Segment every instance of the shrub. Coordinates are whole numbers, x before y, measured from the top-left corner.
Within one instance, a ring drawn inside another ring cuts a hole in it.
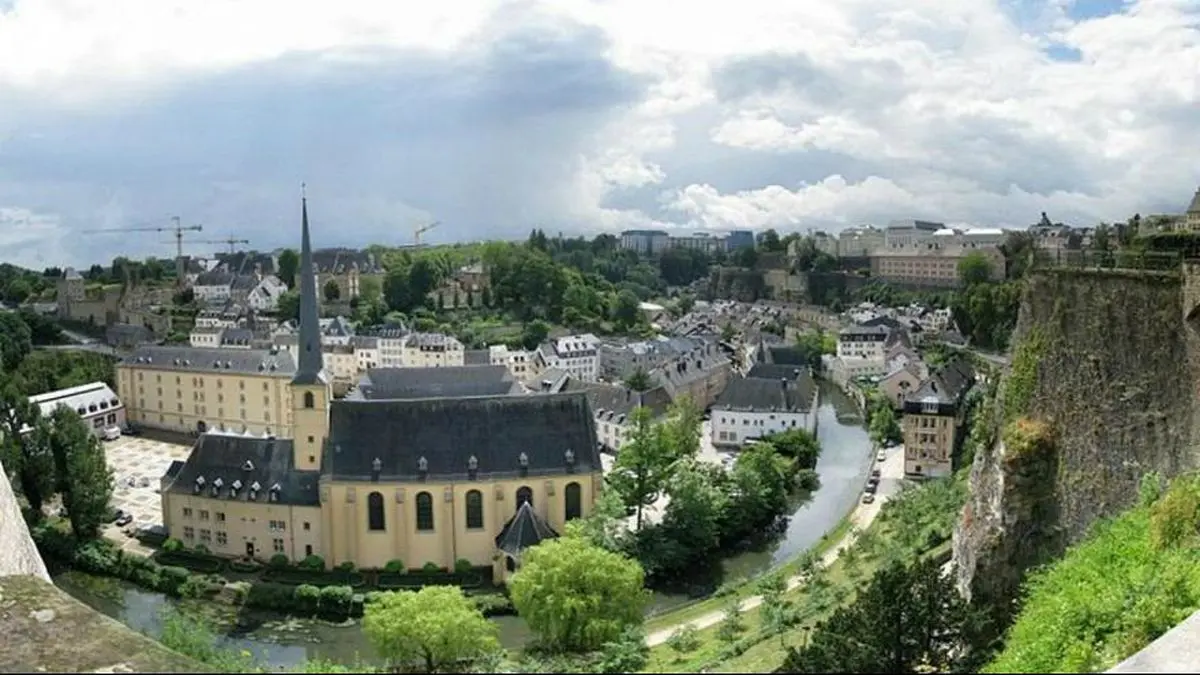
[[[442,568],[434,562],[428,562],[424,564],[421,570],[423,574],[436,574],[442,572]]]
[[[272,569],[285,569],[289,567],[290,561],[286,555],[282,553],[277,553],[270,558],[267,565]]]
[[[346,574],[351,574],[355,572],[356,568],[355,563],[349,561],[345,561],[345,562],[338,564],[335,569]]]
[[[350,606],[354,596],[352,589],[348,586],[329,586],[320,590],[320,609],[323,614],[332,617],[342,617],[348,615],[350,611]]]
[[[162,544],[162,550],[168,552],[182,551],[184,548],[184,544],[178,538],[169,538]]]
[[[209,580],[202,576],[198,575],[191,575],[179,587],[178,596],[185,598],[199,598],[209,593],[212,588]]]
[[[304,584],[295,588],[294,593],[295,603],[298,610],[311,614],[315,614],[318,611],[322,594],[322,590],[314,585]]]
[[[210,552],[207,546],[202,543],[198,543],[194,548],[194,552],[204,555],[208,555]]]
[[[698,631],[695,626],[690,623],[674,631],[667,641],[667,645],[679,655],[692,652],[699,648],[700,644],[700,640]]]
[[[310,570],[316,570],[320,571],[325,569],[325,562],[322,557],[314,554],[308,556],[302,561],[298,565],[300,568]]]
[[[1171,548],[1196,534],[1200,523],[1200,479],[1190,476],[1180,476],[1174,480],[1164,495],[1150,507],[1151,542],[1158,549]]]
[[[500,616],[515,615],[516,611],[511,601],[506,595],[499,593],[483,593],[471,596],[470,597],[472,601],[482,614],[489,617],[494,616]]]
[[[162,566],[159,575],[160,579],[159,581],[162,592],[172,595],[178,595],[184,597],[196,597],[185,595],[182,588],[189,580],[191,576],[190,572],[185,568],[177,566]]]
[[[264,581],[250,585],[246,594],[245,606],[254,609],[263,609],[284,612],[297,611],[295,596],[295,588],[292,586]]]
[[[253,573],[259,571],[263,566],[254,560],[242,560],[238,559],[229,561],[228,566],[233,571],[243,573]]]
[[[464,558],[460,558],[455,561],[454,570],[456,574],[463,575],[469,574],[473,569],[474,567],[470,561]]]
[[[395,574],[403,574],[406,570],[403,561],[399,559],[392,559],[387,562],[384,567],[384,572]]]

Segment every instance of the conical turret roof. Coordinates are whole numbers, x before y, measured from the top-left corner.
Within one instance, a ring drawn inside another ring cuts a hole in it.
[[[1200,214],[1200,188],[1198,188],[1192,200],[1190,205],[1187,210],[1187,214]]]

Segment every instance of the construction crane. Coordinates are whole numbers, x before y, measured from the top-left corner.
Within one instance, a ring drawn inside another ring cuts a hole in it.
[[[193,231],[202,231],[202,225],[181,226],[179,216],[171,217],[172,223],[171,227],[149,227],[90,230],[82,231],[90,234],[132,232],[169,232],[173,233],[176,250],[176,281],[177,285],[183,285],[185,278],[183,251],[183,240],[184,232]]]
[[[424,226],[418,225],[414,227],[414,247],[420,247],[421,243],[421,235],[426,232],[440,225],[440,221],[435,221]]]
[[[232,256],[236,251],[235,247],[238,244],[249,244],[251,241],[244,239],[238,239],[231,236],[225,239],[211,240],[194,240],[189,243],[200,244],[226,244],[229,248],[229,252]]]

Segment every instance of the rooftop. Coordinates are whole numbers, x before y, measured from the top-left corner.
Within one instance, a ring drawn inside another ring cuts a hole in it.
[[[731,379],[726,388],[718,397],[712,408],[716,410],[733,410],[763,412],[779,411],[784,412],[808,412],[812,409],[817,389],[816,384],[808,373],[802,373],[798,378],[783,380],[756,378],[739,378]]]
[[[167,474],[171,480],[167,490],[180,494],[197,494],[234,501],[273,501],[293,505],[314,506],[319,504],[318,472],[295,470],[293,464],[293,441],[289,439],[263,438],[247,435],[210,431],[200,436],[186,461],[180,466],[173,465]]]
[[[357,388],[347,396],[355,400],[389,400],[473,396],[487,396],[502,395],[519,392],[519,385],[502,365],[410,368],[371,368],[362,376]]]
[[[281,350],[274,353],[270,350],[238,350],[173,346],[140,346],[120,362],[124,366],[212,374],[219,373],[289,377],[295,372],[295,363],[289,352]]]

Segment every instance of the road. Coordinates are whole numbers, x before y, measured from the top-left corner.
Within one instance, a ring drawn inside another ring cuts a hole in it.
[[[864,531],[876,518],[883,504],[900,490],[903,479],[903,448],[894,448],[889,450],[885,461],[880,465],[881,473],[881,480],[876,500],[870,504],[859,503],[849,517],[853,527],[840,541],[823,556],[818,563],[822,567],[827,567],[837,560],[840,553],[854,543],[858,532]],[[653,647],[667,642],[676,631],[688,624],[700,631],[718,624],[724,619],[725,609],[710,612],[687,622],[674,625],[648,634],[645,640],[648,646]],[[762,596],[757,595],[742,600],[740,606],[742,611],[752,610],[762,604]],[[787,579],[787,587],[789,591],[798,588],[803,582],[799,575]]]

